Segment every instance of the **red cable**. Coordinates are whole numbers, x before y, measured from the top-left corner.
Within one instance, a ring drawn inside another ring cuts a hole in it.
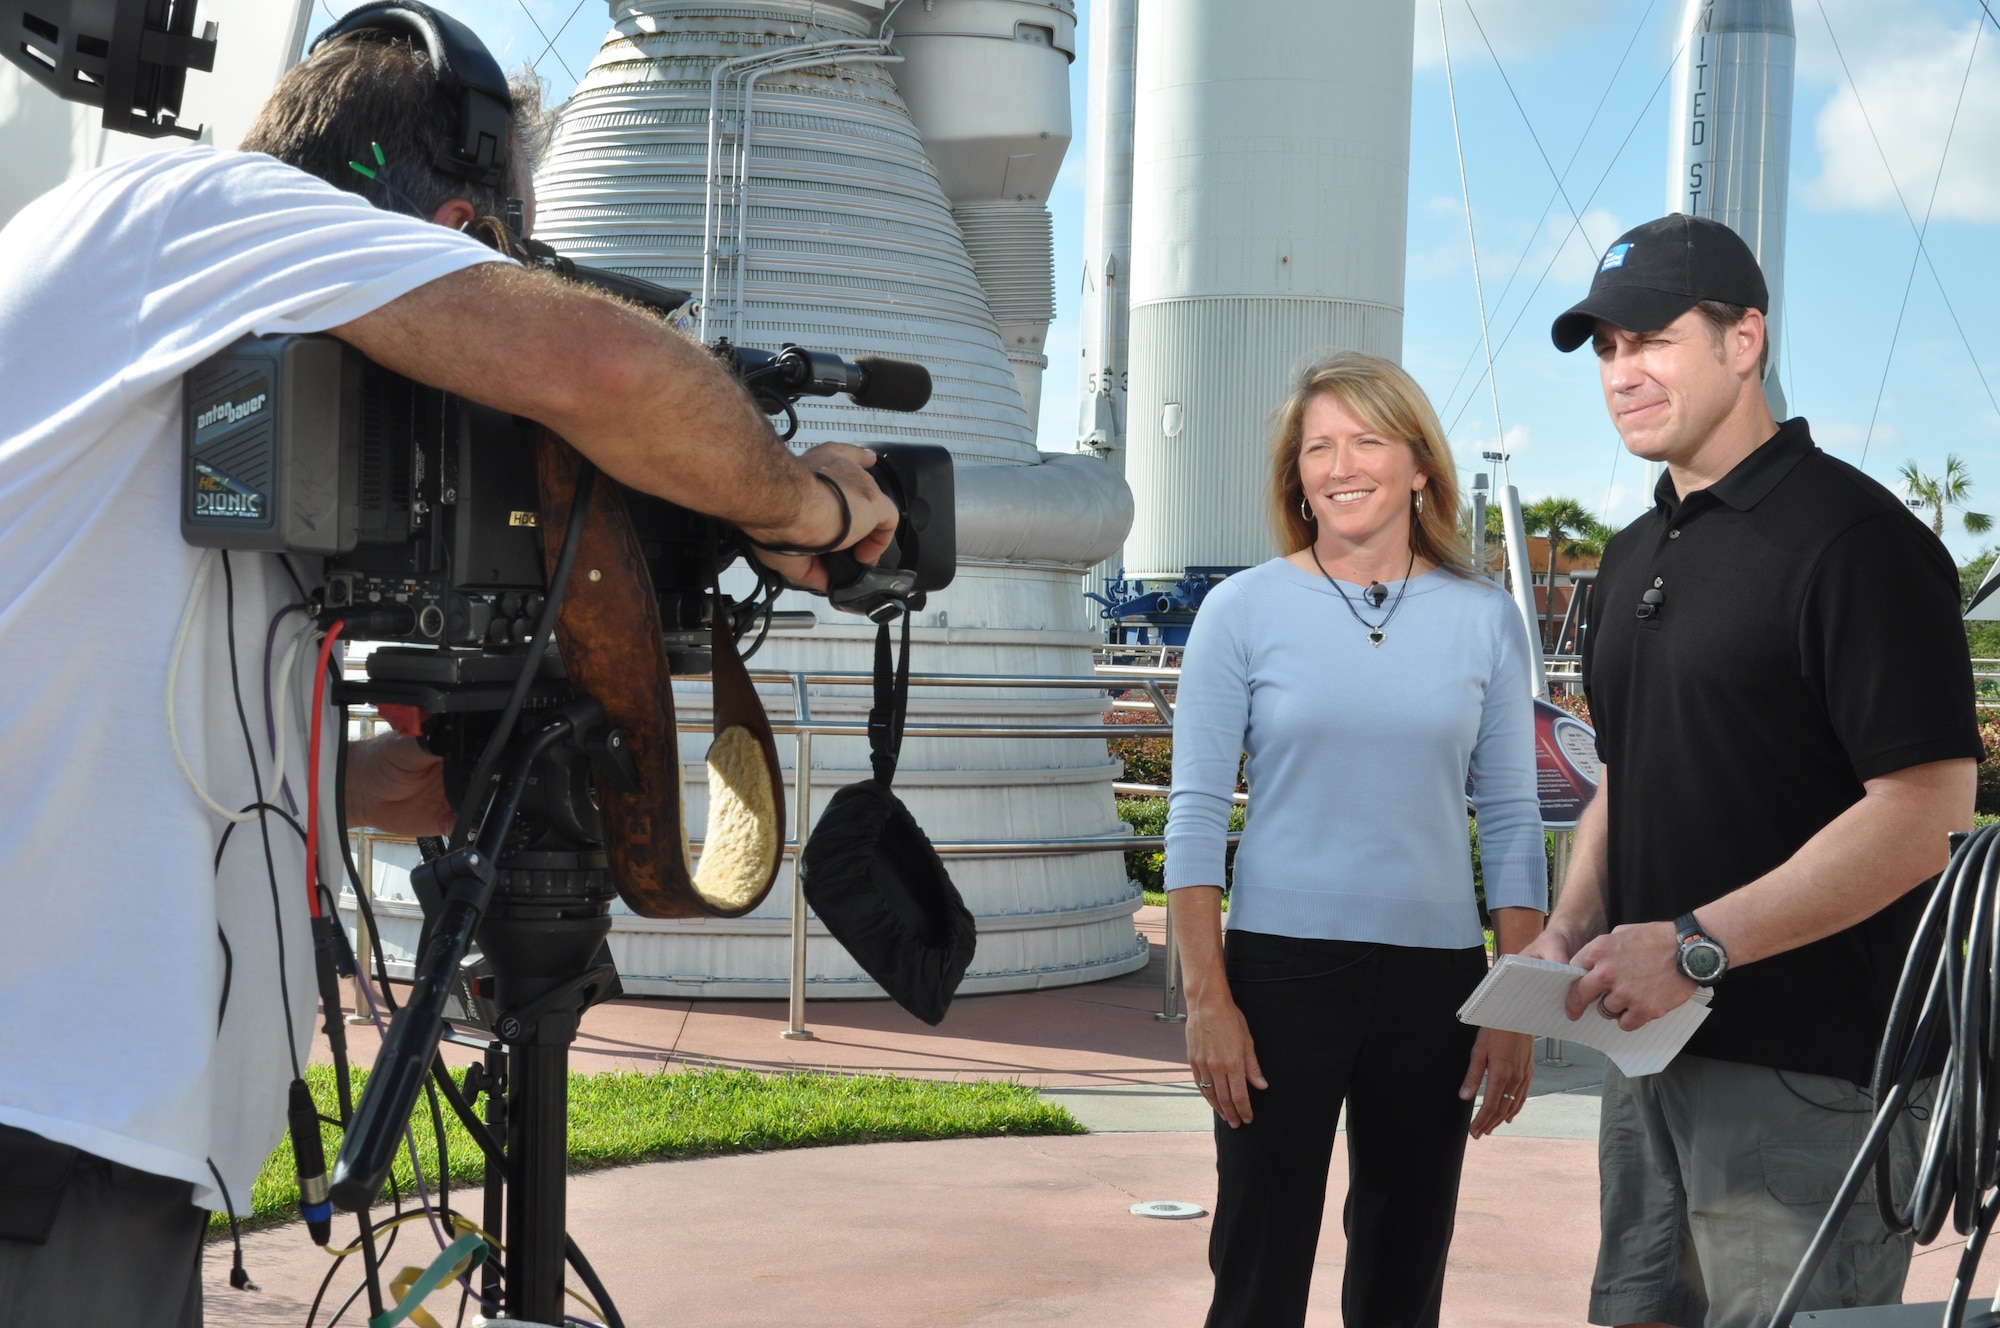
[[[345,624],[336,619],[328,630],[319,652],[313,680],[309,751],[307,822],[306,828],[307,848],[306,881],[311,917],[316,920],[322,916],[319,887],[317,876],[318,856],[320,751],[324,705],[324,688],[332,650]]]

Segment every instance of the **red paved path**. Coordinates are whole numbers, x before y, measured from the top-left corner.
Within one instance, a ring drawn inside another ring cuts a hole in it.
[[[1212,1150],[1205,1132],[1168,1132],[857,1146],[648,1165],[579,1177],[571,1187],[571,1229],[609,1284],[630,1327],[764,1325],[1074,1324],[1105,1328],[1199,1324],[1207,1301],[1206,1218],[1173,1223],[1130,1216],[1132,1203],[1160,1198],[1213,1204]],[[829,1067],[942,1077],[1013,1078],[1040,1086],[1186,1084],[1179,1029],[1150,1018],[1159,1003],[1159,911],[1147,909],[1140,922],[1156,942],[1150,970],[1112,983],[959,1001],[940,1029],[930,1030],[886,1002],[823,1002],[808,1006],[815,1042],[784,1042],[782,1002],[628,1001],[590,1012],[573,1062],[581,1069],[692,1064]],[[1581,1324],[1596,1243],[1595,1146],[1573,1139],[1492,1138],[1470,1146],[1443,1317],[1450,1328]],[[227,1244],[208,1247],[209,1323],[217,1325],[298,1325],[327,1262],[295,1226],[260,1232],[245,1240],[256,1296],[227,1290]],[[1322,1238],[1312,1325],[1335,1325],[1344,1246],[1335,1206]],[[1917,1258],[1909,1299],[1942,1298],[1956,1257],[1947,1244]],[[428,1241],[419,1237],[401,1248],[411,1263]],[[356,1036],[358,1058],[373,1058],[372,1039]],[[1344,1163],[1336,1159],[1334,1194],[1344,1185]]]

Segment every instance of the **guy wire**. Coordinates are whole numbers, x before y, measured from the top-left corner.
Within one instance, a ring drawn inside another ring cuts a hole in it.
[[[1469,246],[1489,385],[1496,421],[1496,449],[1502,457],[1502,484],[1506,482],[1507,467],[1505,447],[1506,439],[1494,373],[1489,324],[1483,294],[1483,280],[1480,272],[1473,216],[1460,127],[1443,0],[1438,0],[1438,14],[1458,165],[1465,208]]]

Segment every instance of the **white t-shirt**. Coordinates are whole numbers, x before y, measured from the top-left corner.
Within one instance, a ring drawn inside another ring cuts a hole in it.
[[[203,551],[182,543],[178,526],[183,372],[244,335],[321,331],[353,320],[432,280],[499,256],[462,234],[384,211],[264,155],[186,148],[113,165],[42,196],[0,231],[0,593],[0,1120],[149,1172],[193,1182],[198,1205],[222,1207],[208,1167],[213,1159],[238,1210],[247,1210],[251,1180],[280,1134],[294,1038],[302,1061],[310,1054],[314,986],[302,843],[282,821],[270,821],[276,901],[256,823],[232,832],[219,872],[212,865],[225,824],[203,808],[176,768],[164,724],[169,656]],[[252,780],[232,687],[223,578],[216,566],[186,644],[174,702],[183,753],[200,784],[231,810],[253,801]],[[285,617],[267,662],[266,636],[275,615],[300,597],[276,556],[232,554],[237,669],[269,800],[281,803],[264,729],[266,678],[304,617]],[[306,802],[304,694],[311,664],[302,645],[286,711],[286,784],[300,807]],[[322,861],[339,863],[330,806],[321,812]],[[322,803],[331,804],[332,723],[323,743]],[[281,999],[279,940],[291,1006]]]

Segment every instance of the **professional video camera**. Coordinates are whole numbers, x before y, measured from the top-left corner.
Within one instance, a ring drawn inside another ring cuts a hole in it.
[[[182,535],[197,546],[324,556],[327,562],[324,607],[347,618],[350,637],[497,651],[527,642],[545,587],[533,423],[430,389],[373,364],[346,343],[325,335],[246,338],[187,375]],[[872,569],[837,557],[828,598],[838,607],[868,614],[950,582],[954,563],[950,454],[933,446],[889,446],[874,474],[904,516],[897,540]],[[797,431],[796,399],[847,393],[857,405],[897,411],[918,411],[931,393],[923,366],[867,356],[854,361],[788,344],[774,352],[722,342],[712,348],[769,414],[788,416],[787,440]],[[649,495],[625,490],[680,673],[697,671],[706,647],[709,521]],[[543,265],[673,318],[689,301],[687,293],[577,266],[536,244]],[[750,552],[739,531],[720,529],[721,568]],[[739,636],[757,613],[752,601],[731,606]],[[781,587],[758,568],[766,603]]]
[[[508,1312],[539,1322],[559,1321],[563,1264],[581,1259],[562,1231],[567,1049],[583,1010],[620,992],[606,943],[615,895],[644,917],[739,916],[762,901],[782,864],[783,789],[774,743],[738,646],[771,612],[782,583],[752,558],[755,590],[739,600],[722,592],[721,572],[751,551],[747,537],[726,524],[615,484],[539,425],[401,378],[327,335],[243,339],[186,375],[182,533],[192,545],[320,557],[325,579],[311,607],[328,630],[375,642],[364,682],[342,685],[338,698],[420,713],[425,744],[444,757],[446,790],[460,811],[451,840],[429,844],[412,880],[426,918],[413,987],[392,1024],[327,1186],[308,1104],[293,1104],[302,1188],[361,1211],[379,1194],[419,1091],[432,1079],[471,1129],[477,1120],[435,1056],[449,1005],[480,1013],[496,1042],[473,1086],[487,1095],[489,1128],[474,1129],[504,1184]],[[954,481],[948,452],[935,446],[880,446],[872,475],[900,511],[898,534],[874,566],[829,555],[830,602],[885,625],[953,578]],[[720,343],[711,348],[766,412],[798,431],[797,398],[845,393],[859,405],[910,412],[929,399],[929,375],[919,364]],[[682,777],[669,673],[707,675],[716,732],[709,751],[710,819],[698,870],[691,864],[681,811]],[[690,302],[686,293],[572,265],[543,246],[524,245],[540,265],[676,319]],[[489,1185],[487,1229],[498,1229],[500,1192]],[[337,949],[329,921],[317,939]]]

